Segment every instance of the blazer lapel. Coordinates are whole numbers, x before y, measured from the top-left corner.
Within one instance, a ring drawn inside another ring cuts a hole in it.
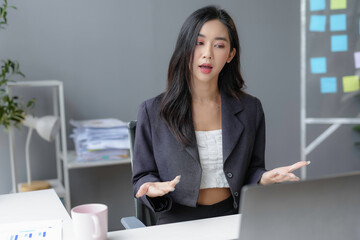
[[[228,158],[233,150],[241,135],[243,131],[244,127],[242,123],[236,115],[238,113],[242,111],[243,107],[242,103],[235,98],[227,96],[224,92],[221,92],[221,96],[222,118],[222,131],[223,153],[223,161],[225,162]]]
[[[199,154],[198,152],[197,145],[196,143],[191,146],[186,146],[185,149],[191,156],[196,162],[200,164]]]

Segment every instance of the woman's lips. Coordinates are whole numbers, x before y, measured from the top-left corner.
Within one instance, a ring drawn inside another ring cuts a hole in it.
[[[212,66],[211,64],[203,64],[199,66],[201,72],[207,74],[211,72],[213,67]]]

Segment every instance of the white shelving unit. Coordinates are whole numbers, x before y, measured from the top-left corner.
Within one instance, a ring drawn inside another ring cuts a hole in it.
[[[94,167],[107,166],[124,164],[128,164],[131,162],[130,158],[126,158],[118,160],[114,160],[108,159],[110,160],[89,161],[78,161],[77,158],[75,151],[68,151],[67,154],[67,159],[68,163],[67,164],[67,168],[68,170],[73,169],[85,168]],[[61,159],[65,159],[63,157],[63,154],[61,154]]]
[[[71,206],[69,170],[76,169],[94,167],[128,164],[131,162],[130,158],[126,158],[119,160],[115,160],[85,161],[78,161],[75,151],[67,151],[66,131],[65,112],[63,83],[57,80],[45,80],[43,81],[33,81],[13,82],[8,84],[8,91],[10,96],[12,88],[21,87],[53,87],[53,114],[60,117],[61,125],[60,133],[55,140],[57,172],[57,178],[53,179],[47,180],[54,189],[59,197],[64,199],[65,208],[70,212]],[[15,164],[11,164],[14,186],[18,185],[16,178],[16,173]],[[13,129],[10,129],[9,138],[10,144],[14,144]],[[15,153],[11,153],[11,157],[13,158],[13,162],[15,163]],[[14,192],[18,192],[18,187]]]
[[[67,151],[66,133],[65,112],[64,97],[63,82],[56,80],[43,80],[39,81],[30,81],[8,82],[8,92],[10,96],[12,91],[15,88],[22,88],[45,87],[52,88],[53,92],[52,96],[53,108],[53,115],[60,117],[60,132],[55,139],[56,158],[57,174],[56,179],[52,179],[48,180],[52,186],[59,196],[64,199],[64,203],[67,210],[70,211],[70,200],[68,174],[66,163],[67,163],[67,155],[63,158],[64,164],[61,164],[60,153],[61,152]],[[15,153],[13,152],[11,153],[12,163],[12,178],[13,186],[17,186],[16,167],[16,160]],[[9,133],[9,140],[11,146],[15,144],[13,132],[12,128]],[[13,191],[18,192],[18,187]],[[62,172],[62,165],[64,170]]]

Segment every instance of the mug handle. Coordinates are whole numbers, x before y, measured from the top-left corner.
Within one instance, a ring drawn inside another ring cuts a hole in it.
[[[91,216],[91,217],[93,221],[95,227],[94,232],[92,235],[92,236],[94,239],[98,239],[100,237],[101,233],[100,224],[98,216],[94,215]]]

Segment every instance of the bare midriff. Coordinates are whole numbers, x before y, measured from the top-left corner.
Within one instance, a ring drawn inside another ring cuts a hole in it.
[[[201,189],[199,193],[198,202],[196,202],[200,205],[212,205],[222,201],[230,197],[231,196],[231,192],[229,188],[209,188],[205,189]]]

